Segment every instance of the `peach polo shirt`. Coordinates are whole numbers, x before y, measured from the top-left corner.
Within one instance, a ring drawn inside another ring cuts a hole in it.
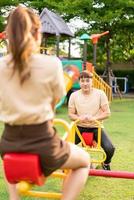
[[[81,89],[77,91],[72,93],[69,100],[69,108],[75,110],[75,114],[80,115],[78,116],[82,115],[97,116],[101,111],[101,107],[106,104],[108,105],[109,103],[106,94],[105,95],[104,91],[94,88],[93,88],[89,95],[84,95],[81,90]],[[96,123],[92,122],[85,123],[79,122],[78,121],[78,125],[82,127],[96,127]],[[110,109],[108,111],[110,114]]]

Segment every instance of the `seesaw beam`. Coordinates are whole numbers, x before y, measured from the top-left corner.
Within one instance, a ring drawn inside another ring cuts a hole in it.
[[[90,169],[89,174],[89,176],[99,176],[106,177],[119,178],[130,179],[134,179],[134,173],[133,172],[121,171],[114,171],[104,170],[100,170]]]

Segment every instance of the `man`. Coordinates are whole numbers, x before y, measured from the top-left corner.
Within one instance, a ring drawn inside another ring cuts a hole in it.
[[[87,132],[93,132],[94,134],[94,139],[97,143],[97,138],[98,130],[96,125],[95,120],[101,121],[109,117],[110,115],[110,110],[108,100],[106,94],[101,90],[94,88],[93,87],[92,82],[93,74],[87,71],[82,71],[80,74],[79,80],[80,86],[81,89],[71,94],[69,101],[68,108],[69,116],[71,120],[79,120],[78,124],[78,128],[80,132],[80,133]],[[103,128],[101,130],[102,135],[101,138],[101,145],[105,152],[107,157],[104,163],[103,164],[103,169],[106,170],[110,170],[110,165],[111,159],[114,153],[115,149]],[[77,144],[81,141],[80,140],[76,133],[75,139],[75,143]]]

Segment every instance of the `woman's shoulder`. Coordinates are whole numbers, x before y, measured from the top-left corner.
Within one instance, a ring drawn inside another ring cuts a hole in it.
[[[60,59],[55,56],[51,56],[42,54],[33,54],[31,58],[32,58],[31,61],[31,66],[34,68],[38,68],[38,69],[40,68],[46,70],[46,69],[50,71],[55,69],[56,71],[60,68],[62,68],[62,64],[60,60]]]
[[[55,56],[51,56],[42,54],[35,54],[31,57],[33,58],[40,61],[47,62],[54,64],[55,62],[55,64],[61,62],[59,58]]]

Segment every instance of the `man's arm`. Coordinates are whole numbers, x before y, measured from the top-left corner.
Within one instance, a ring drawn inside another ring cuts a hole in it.
[[[75,121],[79,119],[78,113],[77,115],[75,109],[76,108],[70,108],[69,106],[68,111],[68,115],[71,120]]]
[[[98,113],[96,114],[98,115],[93,116],[94,118],[94,120],[103,120],[108,118],[111,114],[110,109],[108,104],[106,104],[102,106],[101,107]]]
[[[70,119],[74,121],[78,120],[78,116],[79,117],[77,113],[75,102],[75,93],[72,93],[70,96],[68,104],[68,115]]]
[[[109,106],[109,103],[106,95],[104,91],[99,91],[101,92],[100,95],[101,93],[100,98],[100,108],[98,112],[97,112],[95,116],[92,116],[96,119],[94,120],[103,120],[109,117],[111,114]]]

